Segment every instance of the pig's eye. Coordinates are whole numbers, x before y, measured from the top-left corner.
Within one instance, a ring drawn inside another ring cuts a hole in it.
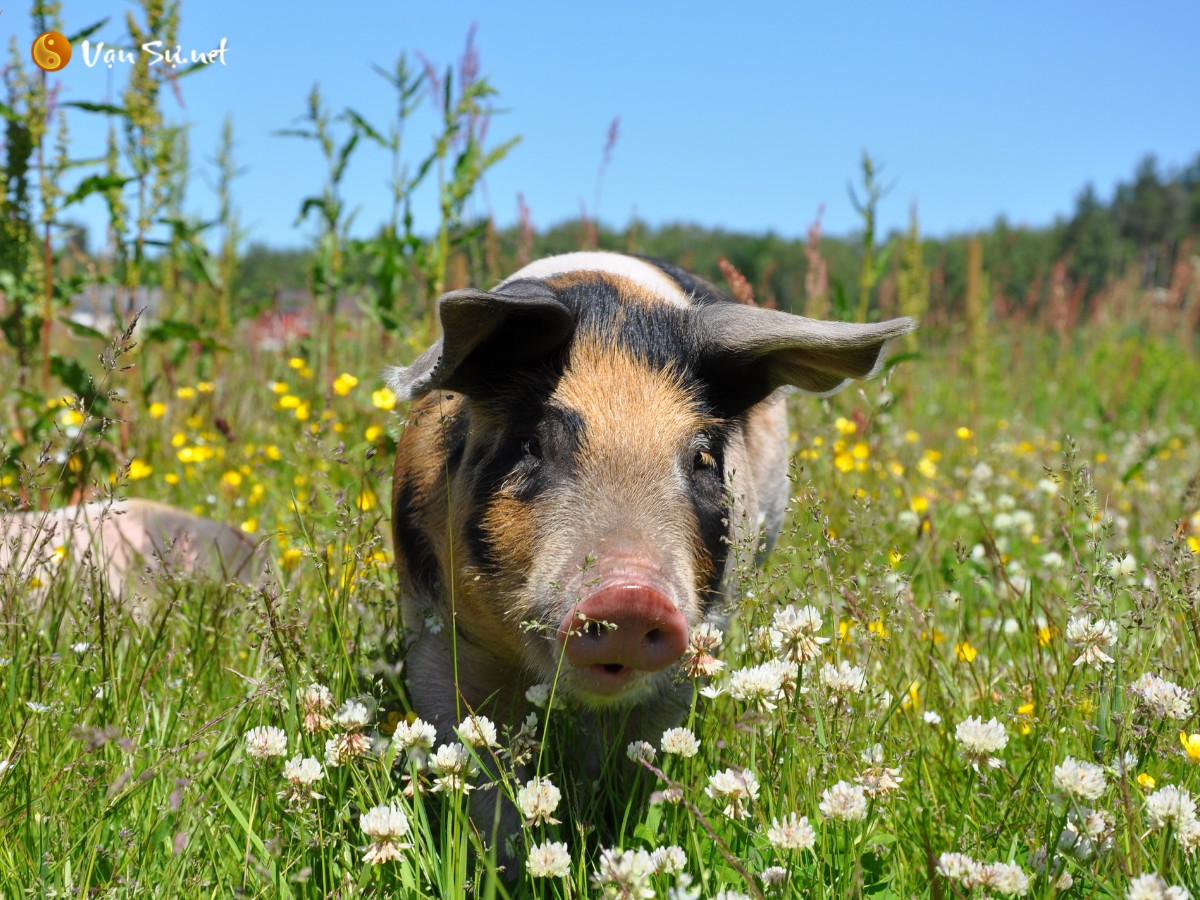
[[[543,456],[541,444],[537,436],[531,435],[523,439],[521,443],[521,450],[524,457],[530,458],[536,460],[541,460]]]
[[[717,470],[717,461],[714,455],[706,449],[696,451],[693,461],[693,469],[697,471]]]

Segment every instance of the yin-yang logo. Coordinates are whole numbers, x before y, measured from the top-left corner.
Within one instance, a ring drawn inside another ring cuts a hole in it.
[[[32,46],[32,59],[37,66],[47,72],[57,72],[66,66],[70,60],[72,52],[71,46],[63,34],[53,31],[48,31],[37,37]]]

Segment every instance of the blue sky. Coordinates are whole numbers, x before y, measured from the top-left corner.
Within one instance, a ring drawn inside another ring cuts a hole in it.
[[[522,143],[491,174],[475,208],[505,225],[515,221],[518,191],[523,193],[539,229],[578,214],[581,201],[591,207],[608,123],[620,116],[620,136],[603,184],[599,215],[607,224],[624,225],[634,214],[653,224],[680,220],[736,230],[801,235],[823,203],[826,232],[844,235],[857,225],[846,190],[865,147],[886,165],[884,178],[895,185],[880,209],[883,229],[902,227],[915,201],[926,233],[942,234],[986,227],[1001,213],[1013,223],[1042,225],[1071,210],[1076,193],[1091,180],[1105,197],[1145,153],[1154,153],[1165,166],[1184,166],[1200,152],[1200,99],[1195,65],[1200,3],[1015,2],[1011,3],[676,3],[452,2],[235,3],[189,0],[179,33],[163,40],[204,51],[227,39],[227,63],[181,81],[185,108],[166,98],[167,117],[191,123],[193,177],[188,207],[199,216],[214,213],[211,158],[226,114],[232,114],[243,176],[236,197],[250,239],[281,246],[304,244],[310,231],[294,224],[300,200],[319,187],[323,166],[313,145],[271,135],[296,120],[315,81],[335,109],[350,106],[384,123],[395,105],[390,87],[370,69],[418,51],[441,66],[457,60],[472,22],[484,72],[501,94],[489,138],[523,135]],[[352,163],[345,190],[362,232],[378,225],[388,214],[388,160],[365,147]],[[59,76],[65,100],[115,100],[127,75],[125,68],[86,67],[79,47]],[[67,33],[107,14],[114,18],[96,40],[122,41],[124,3],[65,3]],[[103,122],[75,113],[70,121],[79,157],[102,150]],[[18,34],[24,53],[33,37],[26,12],[0,0],[0,35]],[[434,128],[428,105],[407,127],[411,159],[427,147]],[[433,224],[433,197],[418,196],[417,221]],[[97,239],[103,219],[97,206],[84,215]]]

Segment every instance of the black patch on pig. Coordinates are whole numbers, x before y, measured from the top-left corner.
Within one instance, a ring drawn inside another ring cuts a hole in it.
[[[703,612],[707,614],[723,596],[722,585],[728,553],[731,528],[724,458],[728,434],[724,429],[710,433],[711,446],[709,452],[717,462],[715,469],[695,472],[690,480],[690,498],[698,529],[700,544],[712,566],[708,581],[701,592],[700,599]]]
[[[428,593],[436,593],[440,587],[439,568],[433,551],[416,523],[418,511],[414,486],[410,481],[401,484],[396,493],[393,505],[393,535],[398,557],[404,559],[408,576],[415,588]]]

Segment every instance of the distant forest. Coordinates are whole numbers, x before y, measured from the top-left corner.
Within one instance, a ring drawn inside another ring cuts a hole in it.
[[[669,260],[730,288],[725,260],[744,278],[758,303],[796,312],[854,318],[865,282],[873,317],[914,310],[936,325],[961,320],[972,302],[983,305],[993,319],[1042,317],[1057,303],[1075,320],[1096,314],[1108,295],[1136,296],[1138,302],[1183,306],[1195,292],[1200,266],[1200,155],[1181,171],[1164,172],[1152,155],[1106,199],[1089,184],[1078,195],[1072,215],[1044,228],[1013,226],[1000,217],[988,230],[942,238],[922,237],[916,208],[907,231],[872,239],[867,250],[863,234],[840,237],[822,234],[815,223],[806,239],[787,239],[771,233],[747,234],[683,223],[651,228],[635,221],[619,232],[578,218],[537,233],[528,225],[495,230],[487,223],[474,223],[480,238],[465,244],[450,263],[447,287],[494,282],[531,258],[589,247],[625,251]],[[236,295],[257,306],[279,292],[304,290],[312,252],[275,249],[252,243],[239,260]],[[863,256],[870,251],[878,277],[863,282]],[[352,294],[357,273],[351,260],[343,285]]]

